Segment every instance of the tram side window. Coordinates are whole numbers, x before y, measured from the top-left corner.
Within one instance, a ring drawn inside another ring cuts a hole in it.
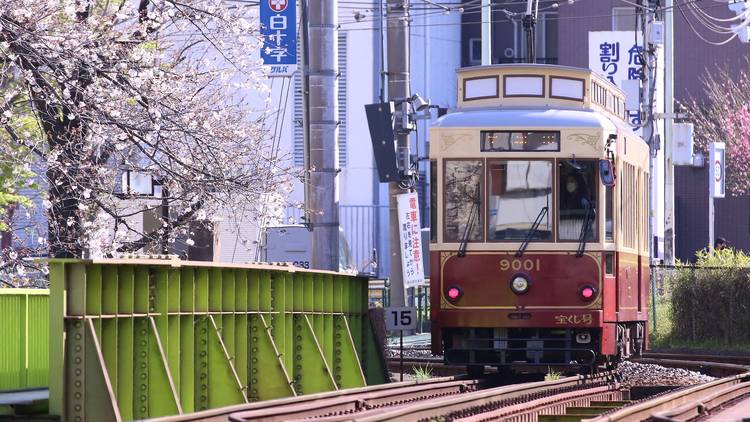
[[[446,242],[461,242],[467,232],[467,227],[471,227],[468,233],[468,241],[481,241],[484,225],[482,195],[482,180],[484,173],[482,160],[446,160],[444,164],[444,238]]]
[[[552,162],[539,160],[534,161],[520,160],[489,160],[488,165],[488,188],[489,192],[488,201],[488,217],[489,223],[488,240],[524,240],[527,236],[535,221],[541,220],[537,230],[531,234],[531,239],[546,240],[551,239],[551,209],[553,182]]]
[[[596,209],[597,197],[596,172],[597,164],[596,160],[568,160],[559,162],[559,209],[558,213],[559,217],[558,225],[559,239],[565,241],[579,241],[585,224],[587,226],[586,239],[590,241],[596,239]]]

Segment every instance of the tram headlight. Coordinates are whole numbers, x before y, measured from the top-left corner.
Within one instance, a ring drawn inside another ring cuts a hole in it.
[[[525,294],[529,290],[531,282],[526,275],[520,274],[516,274],[511,278],[510,287],[515,294],[520,295]]]
[[[581,288],[580,287],[579,293],[582,299],[586,301],[590,301],[596,297],[597,293],[597,291],[595,287],[591,285],[586,285]]]
[[[463,293],[461,288],[457,285],[453,285],[449,287],[448,288],[445,293],[448,300],[454,303],[461,297]]]

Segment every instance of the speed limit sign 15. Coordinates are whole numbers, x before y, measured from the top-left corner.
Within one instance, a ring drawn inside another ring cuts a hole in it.
[[[417,326],[417,315],[415,307],[387,307],[385,310],[385,314],[386,330],[391,331],[415,330]]]

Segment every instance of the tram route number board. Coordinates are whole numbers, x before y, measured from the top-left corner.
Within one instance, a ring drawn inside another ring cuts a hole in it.
[[[391,331],[415,330],[417,326],[417,313],[415,307],[387,307],[385,310],[385,314],[386,330]]]

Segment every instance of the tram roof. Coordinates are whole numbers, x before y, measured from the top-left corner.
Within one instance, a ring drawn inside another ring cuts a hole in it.
[[[464,110],[446,114],[434,122],[432,127],[441,128],[463,128],[467,127],[508,128],[598,128],[606,130],[631,130],[614,122],[601,113],[585,109],[576,109],[544,108],[536,107],[532,108],[497,108]]]

